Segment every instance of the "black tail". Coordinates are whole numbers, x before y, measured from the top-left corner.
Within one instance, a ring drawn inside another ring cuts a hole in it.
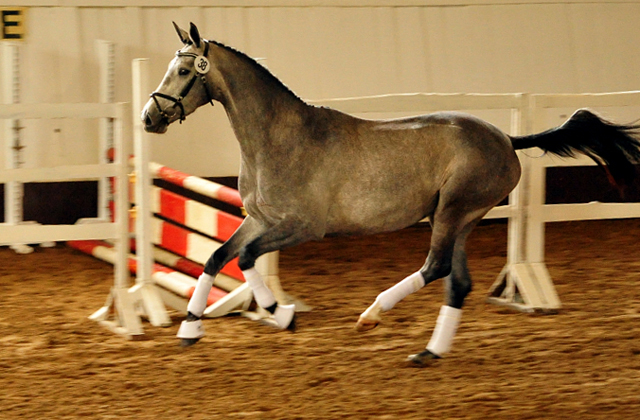
[[[627,125],[619,125],[605,120],[588,110],[583,109],[576,111],[562,126],[537,134],[512,138],[513,147],[517,150],[538,147],[547,152],[563,157],[575,157],[576,152],[581,153],[588,156],[605,169],[613,184],[622,190],[631,184],[636,175],[635,164],[640,162],[640,125],[633,124]]]

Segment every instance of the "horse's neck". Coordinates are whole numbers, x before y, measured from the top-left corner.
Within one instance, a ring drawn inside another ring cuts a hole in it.
[[[265,148],[274,147],[282,138],[283,130],[290,132],[302,127],[302,122],[308,109],[307,105],[284,86],[275,80],[270,80],[268,75],[264,74],[265,70],[257,68],[258,64],[236,56],[233,52],[225,51],[229,61],[219,68],[224,81],[223,104],[240,145],[245,158],[252,159],[262,154]]]

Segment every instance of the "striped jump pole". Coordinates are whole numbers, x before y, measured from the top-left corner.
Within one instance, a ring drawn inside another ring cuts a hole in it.
[[[158,263],[153,263],[152,268],[152,278],[154,283],[162,287],[159,291],[162,298],[168,305],[181,312],[186,313],[187,302],[193,294],[196,284],[196,279]],[[86,240],[82,241],[68,241],[67,246],[106,262],[113,264],[116,259],[116,252],[112,244],[98,240]],[[207,300],[207,306],[217,306],[217,311],[210,310],[206,316],[210,317],[222,316],[237,308],[231,301],[234,297],[234,293],[226,291],[214,286],[209,293]],[[138,269],[138,262],[135,256],[130,255],[128,259],[128,267],[131,274],[136,274]],[[182,297],[176,300],[175,295]],[[166,292],[171,292],[173,296]]]
[[[239,208],[243,208],[243,204],[239,192],[232,188],[198,177],[191,175],[185,173],[154,162],[149,162],[149,172],[152,177],[158,178],[170,183],[210,198],[218,200]]]
[[[157,284],[173,292],[186,298],[191,298],[196,281],[191,277],[159,264],[154,264],[152,275]],[[68,241],[67,244],[72,248],[92,256],[103,261],[114,264],[115,258],[115,250],[112,245],[107,242],[98,240],[89,240],[85,241]],[[213,304],[227,293],[217,288],[213,288],[208,298],[208,304]],[[138,265],[135,256],[130,255],[128,259],[128,265],[129,271],[133,274],[137,273]]]
[[[153,212],[178,224],[183,225],[209,236],[217,239],[223,242],[229,239],[242,223],[243,219],[194,200],[192,200],[180,195],[162,188],[153,186],[152,191],[152,212]]]
[[[148,229],[141,235],[137,231],[136,242],[147,241],[157,246],[154,250],[154,258],[175,266],[179,264],[188,265],[189,271],[197,277],[203,272],[203,268],[212,253],[238,229],[243,219],[207,205],[153,185],[149,197],[150,212],[158,216],[152,219]],[[140,167],[148,167],[150,176],[161,179],[186,190],[238,207],[242,207],[242,201],[237,190],[154,163],[146,165],[136,162],[135,178],[137,182]],[[207,318],[227,313],[238,308],[246,309],[252,300],[252,294],[238,266],[237,258],[225,265],[213,284],[230,291],[227,300],[208,305],[204,313]],[[139,203],[140,196],[136,196],[136,203]],[[139,187],[136,181],[135,189]]]
[[[153,256],[155,261],[160,264],[192,277],[197,278],[205,270],[203,265],[158,247],[153,247]],[[234,278],[223,273],[220,273],[216,278],[213,285],[223,290],[229,292],[239,287],[243,282],[238,279]],[[131,249],[135,251],[135,240],[132,240]]]

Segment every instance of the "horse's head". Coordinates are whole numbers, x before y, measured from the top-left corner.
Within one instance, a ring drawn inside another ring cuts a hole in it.
[[[145,130],[148,132],[163,133],[167,131],[168,125],[177,120],[182,121],[200,106],[214,99],[211,92],[213,88],[207,76],[211,67],[208,59],[209,45],[208,41],[200,37],[197,27],[191,22],[189,34],[174,23],[173,24],[184,47],[176,52],[176,56],[170,63],[167,71],[162,81],[145,106],[141,115]]]

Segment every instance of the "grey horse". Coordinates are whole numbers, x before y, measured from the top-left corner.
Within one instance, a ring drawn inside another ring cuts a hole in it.
[[[622,188],[632,182],[640,155],[637,125],[616,125],[587,110],[578,110],[561,126],[538,134],[515,137],[478,118],[463,113],[445,112],[392,120],[365,120],[329,108],[312,106],[303,101],[261,65],[243,53],[217,42],[203,39],[193,23],[188,33],[173,24],[184,47],[178,51],[161,83],[144,108],[141,117],[147,132],[164,133],[172,122],[181,121],[200,106],[215,101],[223,104],[241,148],[239,190],[248,215],[233,236],[209,257],[188,307],[189,312],[178,333],[184,346],[195,344],[204,334],[201,320],[208,292],[222,267],[236,257],[258,304],[273,314],[275,321],[283,330],[294,325],[293,305],[279,305],[253,265],[260,255],[331,235],[363,235],[402,229],[428,217],[433,231],[425,264],[417,271],[376,297],[375,302],[362,313],[355,328],[362,331],[374,328],[381,320],[381,314],[410,294],[439,278],[445,278],[445,300],[427,349],[408,357],[411,364],[421,366],[448,353],[458,325],[464,300],[472,288],[465,250],[466,239],[479,220],[517,185],[522,171],[515,150],[535,147],[563,157],[572,157],[577,152],[587,155],[604,168],[613,184]]]

